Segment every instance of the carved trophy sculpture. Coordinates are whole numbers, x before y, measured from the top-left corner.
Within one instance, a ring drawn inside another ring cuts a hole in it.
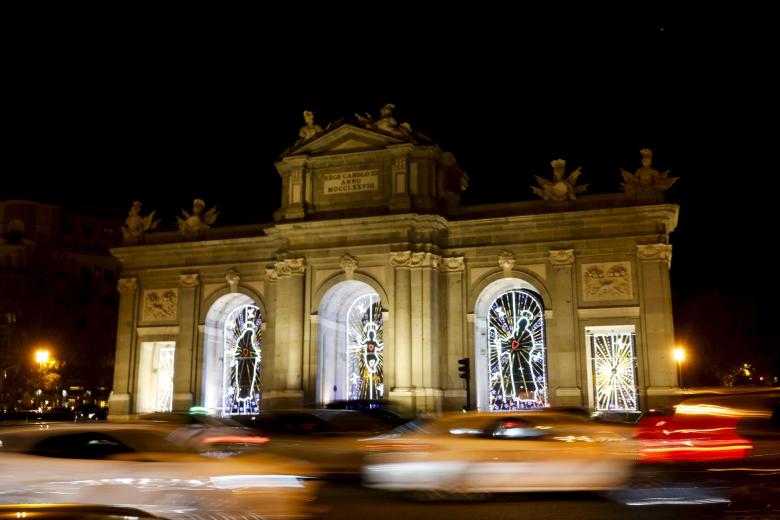
[[[355,113],[357,119],[365,128],[379,130],[398,137],[408,137],[412,131],[410,124],[406,122],[399,125],[395,118],[393,117],[392,112],[395,107],[393,103],[389,103],[380,109],[380,118],[376,121],[370,114],[366,113],[365,117]]]
[[[661,173],[652,167],[652,151],[646,148],[639,151],[642,156],[642,166],[633,174],[621,168],[621,172],[624,182],[621,183],[621,187],[630,199],[639,201],[656,202],[663,202],[663,192],[674,184],[678,178],[676,177],[668,177],[669,170]]]
[[[177,217],[180,234],[186,236],[189,234],[202,232],[210,228],[214,223],[219,213],[214,206],[203,214],[203,209],[206,203],[201,199],[195,199],[193,202],[193,210],[192,215],[182,208],[183,218]]]
[[[576,169],[564,180],[566,161],[561,159],[551,161],[553,169],[553,181],[534,175],[540,187],[531,187],[533,192],[537,195],[548,201],[559,202],[576,199],[576,194],[583,192],[587,189],[588,185],[576,186],[577,179],[581,173],[581,168]]]
[[[154,220],[155,211],[144,217],[141,214],[141,201],[134,201],[123,226],[121,228],[125,241],[142,238],[145,233],[156,228],[160,220]]]

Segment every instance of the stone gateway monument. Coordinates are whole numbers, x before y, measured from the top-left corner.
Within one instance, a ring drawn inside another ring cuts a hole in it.
[[[679,394],[673,350],[674,339],[669,272],[671,260],[670,234],[676,227],[679,207],[663,202],[663,192],[674,180],[650,167],[648,150],[641,151],[646,164],[634,174],[623,171],[624,192],[589,195],[577,180],[588,168],[567,171],[565,160],[555,159],[552,179],[536,176],[535,200],[464,207],[459,199],[469,180],[453,156],[407,123],[397,122],[388,103],[376,118],[370,114],[320,127],[306,110],[306,125],[275,165],[282,181],[280,205],[270,226],[214,227],[215,210],[200,214],[205,204],[199,199],[180,222],[180,232],[156,232],[111,252],[122,264],[115,375],[110,407],[112,417],[159,410],[186,410],[199,405],[222,417],[350,399],[393,401],[415,413],[462,409],[469,397],[471,410],[507,410],[562,405],[586,406],[603,412],[630,412],[663,405]],[[467,363],[470,395],[458,369]]]

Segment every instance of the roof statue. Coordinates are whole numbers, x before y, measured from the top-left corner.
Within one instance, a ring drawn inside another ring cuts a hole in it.
[[[395,105],[390,102],[380,109],[380,118],[376,121],[370,114],[366,113],[365,117],[355,114],[357,119],[365,128],[382,131],[398,137],[407,137],[411,134],[412,129],[409,123],[405,122],[399,125],[397,121],[392,115]]]
[[[533,192],[545,200],[559,202],[576,199],[576,194],[583,192],[587,189],[588,185],[576,186],[577,179],[581,173],[581,167],[575,170],[564,180],[566,161],[562,159],[558,159],[551,162],[553,169],[553,181],[534,175],[540,187],[531,187]]]
[[[642,166],[633,174],[621,168],[621,172],[624,182],[621,183],[621,187],[630,199],[645,201],[663,201],[663,192],[674,184],[678,178],[676,177],[668,177],[669,170],[661,173],[652,167],[652,150],[645,148],[639,151],[642,156]]]
[[[205,202],[201,199],[195,199],[193,202],[193,210],[192,215],[182,208],[183,218],[177,217],[180,234],[184,236],[194,232],[202,232],[211,227],[219,214],[215,206],[204,213]]]
[[[300,140],[297,144],[307,141],[324,133],[323,128],[319,125],[314,123],[314,115],[312,111],[305,110],[303,114],[305,125],[299,129],[299,134]]]
[[[125,240],[139,239],[147,232],[156,228],[160,220],[154,220],[155,210],[145,217],[141,215],[141,207],[142,205],[140,201],[134,201],[130,209],[124,225],[120,227]]]

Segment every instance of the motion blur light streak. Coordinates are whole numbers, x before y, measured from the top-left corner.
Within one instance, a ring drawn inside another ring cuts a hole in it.
[[[302,488],[304,487],[301,481],[304,477],[292,475],[234,475],[216,476],[210,477],[211,482],[219,489],[241,489],[254,487],[255,488],[272,488],[276,487],[295,488]]]
[[[707,415],[721,417],[748,418],[746,417],[766,418],[771,417],[772,412],[768,410],[737,409],[715,405],[699,404],[689,405],[681,404],[676,407],[676,413],[679,415]]]

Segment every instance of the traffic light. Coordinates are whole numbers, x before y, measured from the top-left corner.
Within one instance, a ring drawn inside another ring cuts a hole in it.
[[[459,368],[459,377],[468,381],[470,378],[470,362],[469,358],[465,358],[458,360]]]

